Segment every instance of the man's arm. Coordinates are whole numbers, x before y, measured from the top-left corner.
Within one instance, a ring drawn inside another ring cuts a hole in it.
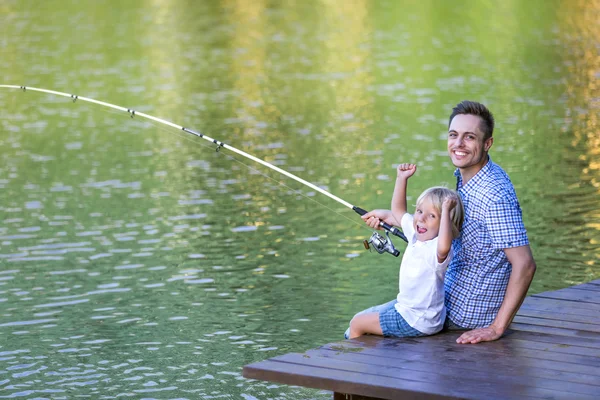
[[[502,304],[496,317],[490,326],[485,328],[480,328],[465,332],[455,342],[464,344],[471,343],[478,343],[484,341],[492,341],[500,338],[509,326],[522,303],[533,278],[536,269],[536,265],[531,252],[530,247],[528,245],[519,247],[503,249],[512,266],[512,270]]]

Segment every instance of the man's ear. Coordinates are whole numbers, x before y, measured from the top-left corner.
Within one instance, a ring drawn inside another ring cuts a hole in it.
[[[484,145],[484,149],[487,153],[492,146],[493,144],[493,137],[491,137],[486,140],[485,139]]]

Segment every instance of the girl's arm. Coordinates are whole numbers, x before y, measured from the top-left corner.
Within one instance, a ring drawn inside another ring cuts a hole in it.
[[[443,263],[446,259],[450,251],[452,243],[452,222],[450,216],[451,211],[457,204],[457,200],[453,197],[447,197],[442,204],[442,211],[440,220],[440,224],[438,236],[437,251],[437,258],[439,263]]]
[[[402,217],[407,211],[407,207],[406,192],[408,179],[415,173],[417,168],[415,164],[400,164],[397,168],[397,177],[392,199],[391,206],[392,215],[395,221],[394,225],[399,226]]]

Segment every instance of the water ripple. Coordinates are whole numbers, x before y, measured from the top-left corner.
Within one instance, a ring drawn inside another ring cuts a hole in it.
[[[19,321],[17,321],[5,323],[0,324],[0,327],[11,326],[20,326],[29,325],[42,324],[57,321],[57,319],[43,319],[39,320]]]

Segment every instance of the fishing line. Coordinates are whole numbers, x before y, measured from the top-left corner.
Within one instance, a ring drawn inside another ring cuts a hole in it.
[[[369,228],[355,220],[337,211],[313,198],[290,186],[281,181],[276,179],[249,165],[229,154],[221,152],[218,153],[228,159],[236,162],[259,175],[268,179],[289,190],[298,195],[313,202],[322,207],[364,229],[369,230]],[[151,121],[145,121],[153,126],[157,129],[170,135],[174,135],[181,139],[212,150],[213,149],[210,145],[200,142],[194,140],[187,135],[183,135],[178,131],[170,130],[155,122],[150,120]],[[120,113],[111,109],[101,109],[100,111],[113,115],[119,115]]]
[[[231,155],[220,152],[219,153],[223,156],[242,165],[252,171],[288,189],[296,194],[317,204],[357,225],[362,228],[369,230],[365,225],[358,222],[322,203],[298,190],[291,187],[283,182],[278,180],[247,164]],[[213,149],[210,145],[195,141],[187,136],[183,136],[178,131],[175,135],[182,139],[207,148]],[[151,122],[150,123],[158,129],[171,134],[175,133]]]
[[[89,98],[72,94],[45,89],[14,85],[0,85],[0,88],[13,89],[19,89],[24,92],[28,91],[33,91],[71,98],[73,102],[82,101],[92,103],[106,107],[110,109],[126,112],[133,118],[137,116],[172,127],[211,142],[217,146],[215,150],[218,152],[223,148],[263,165],[305,185],[351,209],[361,216],[367,214],[366,210],[356,206],[309,182],[274,165],[207,135],[192,130],[163,119],[131,109]],[[390,233],[407,241],[401,230],[380,220],[379,226],[384,229],[388,239],[384,238],[376,232],[371,236],[371,240],[364,242],[366,248],[369,248],[369,243],[373,244],[378,253],[388,252],[396,256],[399,256],[399,251],[395,249],[389,238]],[[286,185],[282,185],[296,192],[294,189],[290,188]],[[308,199],[310,197],[300,194]],[[264,176],[260,171],[256,171],[260,174]],[[314,202],[321,205],[318,201]],[[323,206],[331,210],[329,207]]]

